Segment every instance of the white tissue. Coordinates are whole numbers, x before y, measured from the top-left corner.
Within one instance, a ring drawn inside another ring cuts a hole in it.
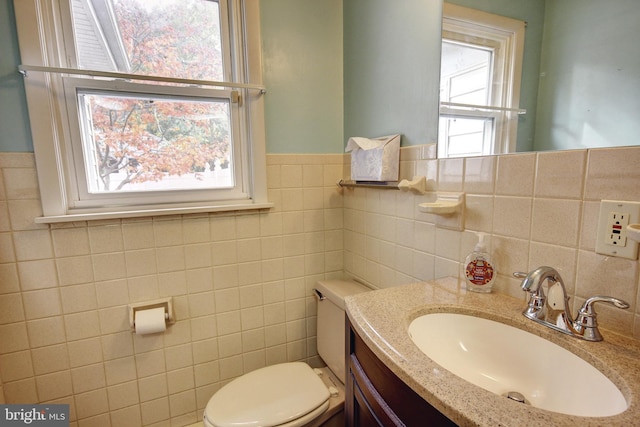
[[[348,152],[352,151],[358,148],[365,150],[370,150],[380,148],[384,146],[388,141],[388,137],[377,139],[372,139],[361,137],[351,137],[348,141],[345,151]]]
[[[360,137],[353,137],[349,138],[345,151],[351,153],[351,179],[357,181],[398,181],[399,165],[400,134],[372,139]]]
[[[143,310],[137,310],[135,313],[135,330],[136,334],[141,335],[163,332],[166,330],[165,311],[163,307],[161,307]]]

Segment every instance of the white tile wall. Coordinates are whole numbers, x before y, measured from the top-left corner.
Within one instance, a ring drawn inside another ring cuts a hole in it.
[[[510,273],[550,263],[562,272],[575,305],[596,292],[628,299],[633,309],[625,312],[599,307],[603,326],[640,339],[639,262],[605,257],[594,253],[599,200],[604,198],[640,201],[640,147],[443,160],[436,160],[433,145],[401,149],[401,176],[426,175],[429,190],[466,191],[466,231],[455,231],[436,225],[437,216],[417,212],[416,206],[425,196],[371,189],[339,190],[334,183],[349,175],[349,160],[342,155],[268,155],[268,189],[276,207],[272,211],[146,218],[49,226],[35,224],[32,219],[41,214],[33,154],[0,153],[0,403],[51,402],[70,404],[73,426],[187,425],[197,421],[210,396],[226,381],[259,367],[291,359],[318,363],[315,342],[315,304],[312,289],[317,279],[355,275],[381,287],[461,273],[461,262],[476,242],[472,231],[486,231],[500,273],[496,291],[525,297]],[[178,322],[164,334],[140,337],[129,332],[126,304],[173,295]]]
[[[32,219],[41,214],[33,154],[0,153],[0,403],[51,402],[70,403],[73,426],[188,425],[198,420],[210,396],[225,382],[245,372],[276,362],[299,360],[320,364],[315,347],[315,301],[311,290],[316,280],[343,275],[342,199],[334,183],[342,176],[343,155],[269,155],[269,193],[276,206],[271,211],[163,217],[62,224],[51,226],[36,225]],[[138,336],[129,332],[127,304],[164,297],[173,295],[177,322],[162,335]]]
[[[602,305],[598,307],[599,321],[602,326],[640,339],[639,261],[601,256],[594,251],[599,205],[601,199],[640,201],[640,147],[515,154],[491,157],[437,160],[421,154],[430,152],[422,147],[401,148],[401,163],[407,171],[417,170],[428,178],[430,191],[466,191],[465,223],[467,232],[452,231],[437,226],[435,216],[422,214],[408,207],[417,205],[423,197],[401,192],[373,189],[358,189],[344,192],[344,260],[346,273],[364,278],[376,286],[385,287],[412,281],[432,279],[445,275],[460,276],[462,262],[475,245],[476,239],[472,231],[486,231],[499,273],[496,290],[521,298],[525,296],[510,274],[515,271],[529,271],[541,265],[552,265],[562,273],[575,308],[593,294],[613,295],[627,300],[632,306],[630,310],[622,311]],[[406,236],[412,229],[415,239],[411,243]],[[411,179],[412,175],[404,173],[401,178]]]

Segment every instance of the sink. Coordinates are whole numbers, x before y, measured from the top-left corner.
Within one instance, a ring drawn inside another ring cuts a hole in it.
[[[410,337],[423,353],[442,367],[461,378],[498,395],[524,397],[525,403],[541,409],[564,414],[589,417],[603,417],[616,415],[626,410],[628,405],[620,390],[603,374],[589,363],[565,349],[540,337],[514,327],[499,322],[464,314],[452,313],[434,313],[421,316],[412,321],[408,330]]]

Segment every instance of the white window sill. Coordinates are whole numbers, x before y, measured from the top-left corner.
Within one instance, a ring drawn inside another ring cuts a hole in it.
[[[35,222],[41,224],[48,224],[69,222],[112,219],[173,215],[216,212],[223,212],[260,209],[268,209],[273,207],[273,203],[267,202],[262,203],[244,204],[236,204],[205,206],[181,207],[153,208],[128,211],[94,212],[72,213],[63,215],[36,217]]]

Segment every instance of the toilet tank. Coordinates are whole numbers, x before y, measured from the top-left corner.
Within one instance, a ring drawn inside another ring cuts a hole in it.
[[[346,296],[353,295],[372,290],[368,287],[352,280],[323,280],[317,282],[316,291],[318,297],[317,314],[317,351],[332,372],[337,376],[339,380],[345,383],[345,304],[344,300]]]

